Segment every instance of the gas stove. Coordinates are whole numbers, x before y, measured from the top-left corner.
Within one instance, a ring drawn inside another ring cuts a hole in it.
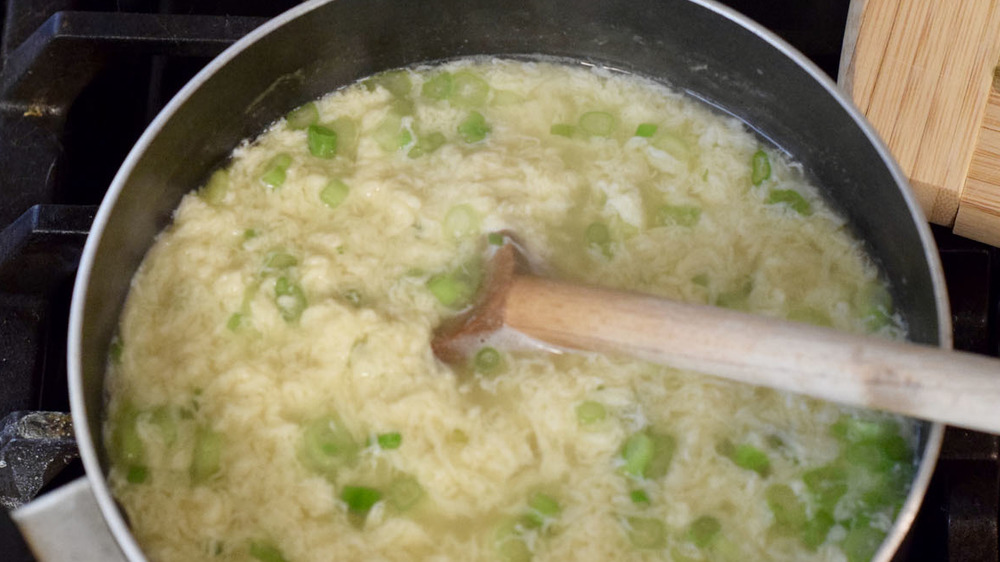
[[[5,462],[31,445],[32,437],[2,421],[25,420],[26,411],[68,412],[65,345],[69,302],[77,262],[96,208],[119,165],[142,131],[173,94],[213,57],[249,31],[298,2],[282,0],[5,0],[0,8],[0,306],[0,479],[14,469]],[[927,497],[898,560],[999,561],[1000,437],[950,428]],[[998,305],[1000,301],[1000,250],[955,237],[943,229],[934,229],[951,297],[955,348],[998,356]],[[727,4],[781,35],[835,77],[849,0],[727,0]],[[0,508],[0,558],[12,562],[33,560],[4,510]],[[70,441],[63,462],[23,494],[28,496],[57,486],[83,474],[79,461],[73,461]]]

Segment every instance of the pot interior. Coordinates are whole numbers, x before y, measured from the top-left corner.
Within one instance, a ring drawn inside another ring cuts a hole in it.
[[[79,355],[70,357],[71,387],[86,411],[76,411],[81,447],[107,471],[104,453],[93,457],[103,414],[103,378],[107,352],[131,279],[158,232],[166,226],[182,196],[203,182],[241,140],[253,137],[292,108],[377,71],[419,63],[472,55],[560,57],[649,77],[689,93],[741,119],[805,166],[829,203],[843,216],[890,281],[893,297],[914,341],[938,345],[949,331],[940,276],[928,232],[890,164],[852,112],[832,93],[830,83],[817,80],[818,69],[802,66],[785,52],[791,49],[710,1],[664,0],[646,5],[626,2],[557,0],[497,3],[484,0],[401,2],[386,0],[339,0],[307,3],[255,32],[256,41],[242,41],[199,75],[166,109],[133,151],[111,189],[95,224],[81,268],[73,320],[80,328]],[[933,438],[924,463],[935,459],[937,443]],[[923,440],[934,434],[926,423]]]

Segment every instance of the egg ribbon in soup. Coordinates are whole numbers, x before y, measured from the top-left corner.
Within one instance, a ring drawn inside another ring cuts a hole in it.
[[[796,164],[752,136],[742,124],[648,80],[565,64],[480,59],[385,72],[296,109],[252,142],[244,142],[200,190],[187,196],[137,272],[109,359],[110,406],[104,437],[113,462],[109,480],[140,544],[152,560],[258,560],[263,562],[325,560],[867,560],[877,550],[906,494],[914,469],[915,430],[911,422],[617,357],[580,353],[513,352],[485,346],[457,370],[436,361],[429,346],[436,325],[468,305],[481,281],[485,248],[513,230],[548,275],[891,337],[904,335],[885,287],[871,262]]]

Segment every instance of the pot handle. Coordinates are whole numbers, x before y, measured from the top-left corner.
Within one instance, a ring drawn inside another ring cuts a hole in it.
[[[87,477],[80,477],[72,482],[48,493],[12,511],[11,516],[19,528],[36,557],[43,562],[86,562],[98,560],[105,562],[127,562],[105,521]]]

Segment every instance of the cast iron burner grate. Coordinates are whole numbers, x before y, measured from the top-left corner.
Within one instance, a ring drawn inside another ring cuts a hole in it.
[[[264,21],[297,3],[289,0],[6,0],[0,7],[0,265],[0,421],[13,412],[32,410],[64,412],[69,410],[66,386],[65,342],[71,287],[82,246],[99,201],[132,144],[169,98],[213,56]],[[911,548],[897,560],[998,561],[999,437],[949,429],[931,488],[910,537]],[[998,302],[1000,298],[1000,251],[936,230],[951,297],[956,348],[997,356]],[[849,0],[723,0],[727,4],[779,33],[829,73],[835,75]],[[4,561],[24,562],[33,560],[5,513],[0,508],[0,552]],[[76,461],[49,483],[49,489],[83,473]],[[26,444],[0,435],[0,472],[6,470],[3,453]]]

